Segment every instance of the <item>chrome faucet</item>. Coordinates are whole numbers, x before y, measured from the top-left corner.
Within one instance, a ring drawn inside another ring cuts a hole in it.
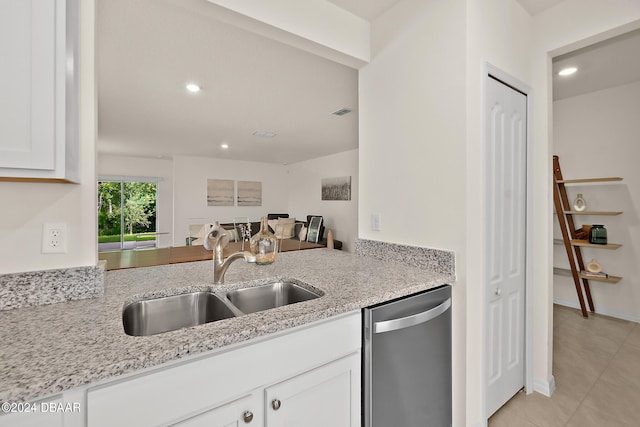
[[[224,276],[230,264],[236,260],[242,258],[247,262],[252,263],[256,262],[256,258],[255,255],[248,251],[239,251],[231,254],[225,260],[223,252],[229,241],[229,236],[224,228],[221,227],[217,221],[204,240],[204,245],[205,249],[209,250],[213,249],[213,266],[214,284],[220,284],[224,283]]]

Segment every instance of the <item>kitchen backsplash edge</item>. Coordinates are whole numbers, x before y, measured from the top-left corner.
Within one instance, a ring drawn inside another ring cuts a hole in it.
[[[370,257],[392,262],[408,266],[415,267],[437,273],[455,275],[455,253],[452,251],[407,245],[357,238],[355,242],[355,251],[356,255]]]
[[[78,267],[6,274],[0,275],[0,310],[8,310],[25,307],[49,304],[98,297],[104,295],[104,286],[106,261],[100,261],[97,265],[93,266]]]

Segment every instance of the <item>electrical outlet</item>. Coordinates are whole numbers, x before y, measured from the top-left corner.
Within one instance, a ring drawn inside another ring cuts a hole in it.
[[[43,227],[42,244],[42,253],[67,253],[67,223],[45,223]]]

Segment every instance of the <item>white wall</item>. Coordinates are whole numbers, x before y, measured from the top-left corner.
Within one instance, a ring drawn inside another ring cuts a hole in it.
[[[96,128],[95,111],[94,42],[94,0],[83,0],[81,9],[80,96],[80,185],[66,184],[22,183],[4,182],[0,183],[0,198],[2,205],[0,212],[0,274],[82,266],[95,266],[97,260],[96,216],[95,147],[95,134]],[[44,222],[65,222],[68,226],[68,254],[41,254],[42,227]]]
[[[355,239],[357,235],[358,225],[358,149],[293,164],[286,166],[289,199],[288,204],[288,214],[301,220],[306,220],[306,215],[322,215],[325,228],[331,229],[335,239],[342,241],[344,251],[353,252]],[[351,191],[352,197],[350,201],[321,201],[321,178],[351,176]]]
[[[288,165],[233,161],[208,158],[178,157],[174,160],[153,159],[99,154],[97,164],[98,176],[123,176],[159,177],[158,188],[158,231],[168,231],[172,233],[173,244],[180,246],[184,245],[189,218],[206,218],[223,222],[232,222],[234,216],[249,216],[253,222],[268,213],[287,213],[303,221],[309,213],[324,216],[325,227],[333,230],[334,238],[343,241],[343,250],[352,251],[357,232],[358,180],[358,149],[333,155]],[[224,179],[258,181],[263,181],[263,207],[207,207],[206,202],[206,179]],[[320,194],[320,179],[334,176],[352,176],[352,201],[322,201]],[[174,208],[177,213],[174,224]],[[176,191],[174,200],[174,186]]]
[[[577,226],[584,224],[604,224],[607,229],[609,242],[620,243],[624,246],[616,251],[583,248],[582,252],[586,263],[595,257],[605,272],[624,278],[615,285],[590,280],[590,287],[597,312],[634,321],[640,322],[640,294],[637,290],[640,285],[640,268],[637,261],[640,257],[640,224],[639,220],[640,198],[640,169],[637,162],[640,152],[638,148],[638,136],[640,132],[640,82],[634,83],[557,101],[553,105],[553,153],[559,155],[563,176],[568,179],[573,178],[619,176],[625,179],[619,184],[566,186],[571,202],[581,192],[587,202],[588,210],[623,211],[622,215],[611,217],[601,216],[585,217],[573,216]],[[554,276],[554,302],[579,307],[573,280],[569,277]],[[563,246],[554,246],[554,266],[568,268],[567,256]],[[556,222],[555,237],[561,238],[560,229]]]
[[[466,196],[467,202],[466,221],[467,227],[466,242],[467,260],[466,305],[466,407],[467,425],[481,425],[485,419],[484,380],[486,375],[485,342],[486,329],[484,312],[485,302],[484,282],[486,259],[484,228],[485,220],[485,197],[483,185],[486,172],[483,165],[485,132],[483,87],[485,70],[483,64],[488,63],[525,84],[530,83],[530,51],[532,32],[532,19],[516,0],[493,0],[487,1],[467,0],[467,44],[466,85],[467,89],[466,168]],[[534,372],[534,376],[546,378],[547,372]],[[542,335],[548,332],[547,325],[536,325],[543,328]]]
[[[174,168],[173,172],[174,182],[174,226],[173,233],[175,246],[185,246],[185,239],[188,235],[188,224],[194,222],[189,218],[207,218],[211,221],[232,222],[235,216],[247,216],[252,221],[259,221],[261,217],[271,213],[285,213],[288,208],[287,177],[283,166],[276,164],[237,161],[220,159],[182,156],[175,156],[174,161]],[[240,207],[236,206],[220,207],[213,207],[207,206],[207,179],[223,179],[262,182],[262,206],[254,207]]]
[[[458,280],[453,287],[453,350],[454,412],[453,425],[465,426],[466,354],[465,338],[466,308],[466,146],[466,96],[465,92],[466,30],[465,2],[461,0],[404,0],[372,23],[372,58],[370,64],[360,69],[359,78],[359,170],[359,237],[369,239],[452,250],[456,252],[456,272]],[[374,212],[381,215],[381,231],[371,231],[371,216]]]
[[[150,177],[159,178],[157,185],[156,213],[157,223],[157,232],[171,232],[173,229],[173,161],[166,159],[158,159],[133,157],[99,154],[97,160],[97,170],[98,176],[118,176],[141,177]],[[159,246],[170,246],[172,238],[161,235],[159,239]]]
[[[531,51],[532,67],[531,73],[532,88],[535,95],[531,133],[533,137],[533,161],[536,172],[540,178],[534,182],[534,228],[543,238],[534,241],[534,251],[537,261],[536,269],[541,272],[536,279],[536,292],[534,296],[534,325],[539,325],[534,340],[534,369],[536,373],[545,372],[551,373],[552,367],[553,337],[552,333],[545,333],[542,329],[553,330],[543,325],[552,325],[553,281],[552,273],[553,253],[552,172],[552,137],[551,58],[624,31],[623,26],[632,27],[638,25],[632,23],[640,18],[640,2],[625,0],[609,0],[605,2],[597,0],[565,0],[564,2],[535,16],[533,20],[533,42]]]

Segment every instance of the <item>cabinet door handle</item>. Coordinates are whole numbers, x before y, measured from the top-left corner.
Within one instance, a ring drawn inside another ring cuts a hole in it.
[[[281,406],[281,401],[278,399],[273,399],[272,402],[272,408],[275,410],[279,410]]]
[[[253,413],[250,411],[245,411],[243,414],[243,419],[245,423],[250,423],[253,419]]]

